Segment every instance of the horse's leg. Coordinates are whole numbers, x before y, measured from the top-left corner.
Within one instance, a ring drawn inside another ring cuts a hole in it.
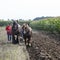
[[[25,41],[25,46],[26,44],[26,37],[25,36],[23,37]]]
[[[28,46],[32,46],[31,37],[29,37],[28,40]]]
[[[19,43],[18,38],[18,34],[17,36],[17,40],[16,38],[17,42],[18,43]]]
[[[28,47],[30,42],[30,37],[28,37],[28,42],[27,40],[28,43]]]
[[[12,36],[12,43],[14,43],[15,39],[14,33]]]
[[[26,37],[27,36],[23,35],[23,38],[25,42],[25,46],[26,44]]]

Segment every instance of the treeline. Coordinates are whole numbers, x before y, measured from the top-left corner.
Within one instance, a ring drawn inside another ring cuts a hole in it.
[[[37,17],[32,20],[36,21],[34,20],[40,20],[50,18],[54,18],[50,16],[48,16],[44,17],[44,16],[40,17]]]
[[[6,26],[10,23],[13,23],[10,21],[0,21],[0,26]]]
[[[12,21],[0,21],[0,26],[7,26],[8,24],[12,24],[14,22]],[[21,25],[24,23],[28,23],[29,25],[31,21],[19,21],[17,22]]]
[[[27,23],[34,29],[38,30],[42,30],[49,31],[53,33],[60,33],[60,17],[56,17],[54,18],[49,18],[41,20],[37,20],[33,21],[35,20],[31,21],[18,21],[18,22],[21,26],[23,23]],[[12,24],[14,22],[10,21],[0,21],[0,26],[5,26],[9,24],[10,22]]]

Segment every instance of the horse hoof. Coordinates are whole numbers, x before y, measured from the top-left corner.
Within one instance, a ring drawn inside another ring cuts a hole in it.
[[[30,45],[26,45],[27,48],[32,46]]]

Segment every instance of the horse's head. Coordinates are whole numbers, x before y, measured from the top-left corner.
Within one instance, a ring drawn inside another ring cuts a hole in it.
[[[25,30],[27,29],[27,26],[25,22],[22,26],[22,29]]]
[[[25,34],[27,33],[31,34],[32,30],[31,27],[28,26],[28,24],[23,24],[22,29],[23,29]]]

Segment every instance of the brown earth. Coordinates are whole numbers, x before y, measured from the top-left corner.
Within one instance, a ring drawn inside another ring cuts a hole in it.
[[[30,60],[60,60],[60,40],[59,42],[60,38],[59,36],[60,36],[59,34],[54,35],[56,34],[52,34],[48,32],[42,31],[37,31],[39,32],[35,31],[33,34],[32,40],[33,42],[32,43],[32,47],[28,48],[27,49],[29,53],[30,57]]]

